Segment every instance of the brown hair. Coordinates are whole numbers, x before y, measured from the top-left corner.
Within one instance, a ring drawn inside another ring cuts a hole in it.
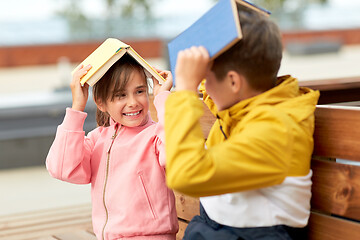
[[[244,75],[250,86],[251,87],[256,90],[265,91],[275,86],[277,75],[279,70],[282,57],[282,51],[283,49],[280,31],[276,24],[267,17],[255,11],[241,9],[239,12],[240,21],[243,38],[237,43],[214,60],[214,63],[211,70],[215,73],[216,78],[219,80],[223,80],[227,73],[232,70],[240,74]]]
[[[143,76],[146,86],[148,86],[147,82],[147,78],[145,74],[144,70],[137,62],[137,61],[126,53],[126,54],[117,61],[104,75],[93,87],[93,93],[94,101],[98,103],[100,102],[105,103],[110,99],[110,101],[114,101],[116,94],[124,91],[126,86],[130,79],[131,75],[134,71],[138,71]],[[102,112],[98,107],[96,114],[96,120],[98,126],[109,126],[110,115],[106,112]]]

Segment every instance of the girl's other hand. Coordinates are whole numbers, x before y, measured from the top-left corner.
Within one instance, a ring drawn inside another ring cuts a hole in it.
[[[81,77],[82,77],[90,70],[92,66],[90,65],[84,66],[82,65],[74,72],[73,77],[70,86],[72,93],[72,109],[80,111],[84,111],[88,98],[88,92],[89,86],[88,84],[84,84],[84,86],[81,86],[80,81]]]
[[[170,88],[171,90],[173,84],[173,80],[171,72],[166,70],[160,70],[156,68],[153,68],[166,80],[165,82],[161,84],[153,77],[152,76],[153,84],[153,90],[154,96],[158,95],[161,92],[166,91],[170,91]]]

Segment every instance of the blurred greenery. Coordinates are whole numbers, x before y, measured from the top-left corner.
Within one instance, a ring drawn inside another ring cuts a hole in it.
[[[272,13],[271,17],[276,21],[284,28],[301,28],[303,25],[304,16],[303,15],[305,11],[310,5],[315,4],[326,5],[329,1],[327,0],[253,0],[251,2],[268,10]]]
[[[140,13],[143,17],[148,18],[152,16],[151,7],[155,0],[100,0],[105,3],[107,11],[106,12],[106,17],[108,18],[121,16],[126,17],[134,17],[136,13]],[[302,9],[312,3],[317,3],[324,4],[328,2],[328,0],[254,0],[250,1],[269,10],[273,12],[278,12],[283,11],[286,5],[290,5],[296,8]],[[85,15],[82,13],[81,6],[84,2],[77,0],[68,0],[67,6],[59,11],[59,15],[69,18],[79,17],[80,19],[84,19]],[[219,0],[208,0],[211,1],[216,2]]]
[[[134,17],[135,15],[139,14],[143,17],[147,18],[151,17],[151,6],[154,1],[155,0],[103,0],[105,3],[107,10],[107,17],[116,17],[120,16],[127,17]]]
[[[83,5],[86,4],[86,0],[67,0],[66,6],[58,11],[57,15],[64,18],[68,23],[70,33],[72,40],[88,38],[88,39],[101,38],[107,35],[112,35],[116,34],[116,29],[120,28],[122,32],[129,31],[133,31],[137,30],[139,32],[141,28],[150,27],[154,20],[152,10],[153,3],[163,0],[98,0],[103,2],[106,10],[102,19],[94,19],[86,15],[83,11]],[[294,29],[302,27],[305,10],[312,4],[326,4],[329,0],[252,0],[251,2],[272,12],[271,16],[281,27]],[[219,0],[207,0],[210,2],[216,2]]]
[[[122,16],[123,17],[133,17],[139,13],[142,17],[148,18],[152,16],[151,11],[151,5],[156,0],[101,0],[105,3],[106,9],[105,18],[110,18]],[[58,11],[57,14],[66,18],[72,19],[76,18],[83,19],[87,18],[82,11],[82,6],[84,3],[84,1],[74,0],[68,0],[65,8]]]
[[[119,24],[115,23],[117,19],[121,18],[121,22],[130,29],[134,21],[141,22],[148,24],[151,22],[152,18],[151,6],[154,2],[160,0],[101,0],[106,8],[104,15],[101,19],[94,19],[86,15],[83,11],[83,5],[86,4],[86,0],[68,0],[64,8],[57,11],[56,15],[63,18],[67,21],[71,37],[74,40],[87,38],[92,39],[101,38],[105,35],[109,35],[113,34],[114,30]]]
[[[317,3],[324,4],[328,2],[328,0],[254,0],[250,2],[252,2],[273,12],[274,11],[279,11],[284,10],[284,9],[288,3],[289,6],[289,4],[302,8],[307,6],[312,3]]]

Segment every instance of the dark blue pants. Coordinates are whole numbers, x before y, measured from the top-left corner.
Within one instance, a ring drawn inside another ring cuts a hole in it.
[[[219,224],[209,218],[201,204],[200,205],[200,216],[195,216],[188,225],[185,232],[183,240],[307,240],[305,228],[294,228],[283,225],[279,225],[270,227],[242,228],[231,227]]]

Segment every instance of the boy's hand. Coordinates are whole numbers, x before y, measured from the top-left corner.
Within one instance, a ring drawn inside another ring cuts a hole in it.
[[[176,68],[175,66],[176,84],[176,90],[189,90],[197,92],[198,86],[205,77],[209,66],[210,58],[208,51],[204,47],[200,46],[201,47],[192,47],[179,52],[178,54]]]
[[[173,80],[172,75],[170,71],[160,70],[156,68],[153,68],[166,80],[163,84],[159,85],[161,84],[153,77],[152,78],[154,84],[153,87],[153,92],[154,96],[158,95],[161,92],[166,91],[170,91],[170,88],[171,90],[173,84]]]
[[[84,86],[81,86],[80,82],[80,78],[84,76],[91,68],[93,66],[89,65],[85,66],[82,65],[74,72],[72,81],[70,85],[70,86],[72,93],[72,109],[80,111],[84,111],[87,102],[89,85],[88,84],[84,84]]]

